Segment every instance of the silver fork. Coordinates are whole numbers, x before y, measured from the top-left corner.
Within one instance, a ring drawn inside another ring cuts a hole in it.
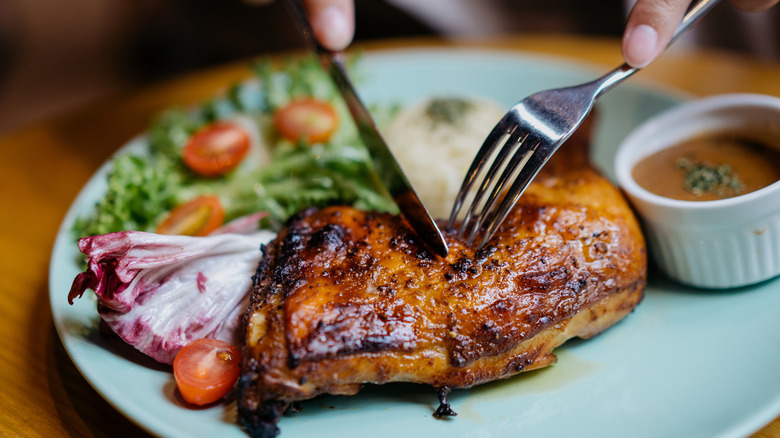
[[[597,98],[639,70],[624,64],[605,75],[591,82],[575,86],[544,91],[532,95],[522,100],[509,110],[488,135],[467,172],[455,202],[447,226],[448,230],[453,228],[465,200],[483,168],[492,161],[463,219],[457,235],[467,240],[468,245],[472,245],[480,231],[484,229],[478,249],[482,249],[492,237],[531,181],[558,148],[579,126],[591,110]],[[689,9],[674,34],[670,44],[714,6],[720,0],[701,0]],[[490,194],[477,213],[479,204],[490,188]],[[503,145],[493,159],[493,153],[503,140]],[[509,155],[513,155],[506,165],[502,166]],[[511,186],[502,197],[510,180]],[[495,178],[503,168],[500,179]]]

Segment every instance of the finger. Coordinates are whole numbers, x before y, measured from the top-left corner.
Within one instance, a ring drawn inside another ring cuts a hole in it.
[[[352,0],[305,0],[304,2],[308,13],[312,28],[317,39],[325,48],[336,51],[345,49],[353,39],[355,26],[354,21],[354,4]]]
[[[659,55],[669,43],[684,14],[691,1],[687,0],[638,0],[629,15],[623,38],[623,56],[628,64],[638,68],[645,67]]]
[[[779,0],[733,0],[733,3],[740,9],[751,12],[755,12],[762,11],[768,9],[778,3]]]

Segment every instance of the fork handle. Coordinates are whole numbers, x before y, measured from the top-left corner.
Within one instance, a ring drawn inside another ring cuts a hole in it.
[[[687,29],[695,23],[717,4],[720,0],[700,0],[688,10],[673,35],[667,47],[674,43]],[[633,67],[625,63],[593,82],[597,88],[595,93],[596,97],[612,88],[616,85],[641,69]]]

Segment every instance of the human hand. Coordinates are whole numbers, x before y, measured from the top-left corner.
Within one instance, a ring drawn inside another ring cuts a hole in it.
[[[630,12],[623,38],[623,55],[627,63],[634,67],[640,68],[646,66],[658,56],[667,46],[687,9],[691,5],[691,0],[638,0]],[[737,7],[746,11],[759,11],[767,9],[776,4],[779,0],[732,0]]]
[[[310,23],[316,38],[322,46],[330,50],[339,51],[345,49],[351,42],[353,38],[355,26],[354,9],[354,4],[353,0],[304,0],[303,3],[306,8]]]

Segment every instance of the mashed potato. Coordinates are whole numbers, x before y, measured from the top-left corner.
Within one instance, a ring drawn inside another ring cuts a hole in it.
[[[465,175],[484,139],[506,111],[495,102],[479,99],[469,99],[449,97],[435,97],[416,104],[401,111],[392,121],[385,133],[386,140],[421,200],[435,218],[448,218],[455,198]]]

